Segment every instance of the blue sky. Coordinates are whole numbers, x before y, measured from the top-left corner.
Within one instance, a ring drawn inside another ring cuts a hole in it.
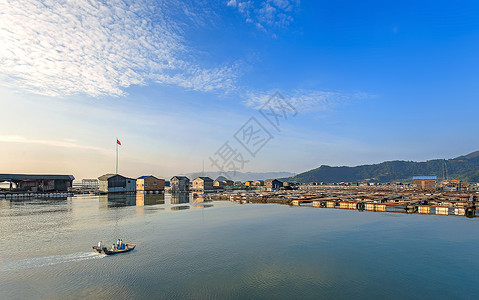
[[[239,171],[284,171],[301,172],[323,165],[354,165],[398,159],[421,160],[459,156],[479,149],[474,137],[478,105],[479,4],[475,1],[293,1],[289,0],[235,1],[92,1],[7,1],[0,4],[0,116],[0,154],[3,173],[68,173],[80,178],[92,178],[115,169],[115,137],[120,138],[120,172],[131,177],[149,174],[166,177],[201,170],[204,159],[206,170],[219,171],[209,161],[226,142],[247,161]],[[235,139],[234,135],[252,116],[273,136],[253,158]],[[277,91],[298,113],[282,121],[277,131],[258,111]]]

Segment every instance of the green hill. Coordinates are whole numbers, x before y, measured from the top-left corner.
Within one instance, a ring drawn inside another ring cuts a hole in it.
[[[305,183],[310,182],[325,182],[329,183],[338,182],[356,182],[367,181],[376,182],[411,181],[413,176],[437,176],[439,180],[443,178],[444,163],[444,159],[436,159],[424,162],[402,161],[389,161],[377,164],[352,167],[340,166],[342,167],[334,167],[323,165],[318,168],[291,177],[285,180]],[[469,182],[479,182],[479,150],[472,153],[452,159],[446,160],[448,178],[462,180]]]

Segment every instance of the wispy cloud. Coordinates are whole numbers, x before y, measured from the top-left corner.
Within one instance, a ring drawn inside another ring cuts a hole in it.
[[[102,1],[80,0],[39,1],[29,0],[5,0],[0,2],[0,72],[4,84],[34,93],[53,96],[62,96],[83,93],[94,97],[104,95],[120,96],[125,94],[125,88],[134,85],[144,85],[152,81],[162,84],[175,85],[198,91],[227,90],[232,88],[236,70],[235,66],[203,66],[195,62],[192,49],[188,49],[177,22],[169,14],[181,10],[186,14],[188,6],[171,1],[125,0],[110,0]]]
[[[4,142],[9,143],[19,143],[34,144],[38,144],[56,147],[68,148],[86,150],[91,150],[100,152],[106,155],[109,155],[114,151],[99,147],[86,145],[82,145],[76,142],[77,141],[72,139],[58,140],[48,140],[30,139],[22,136],[0,135],[0,143]]]
[[[280,91],[283,97],[297,110],[302,112],[321,111],[328,110],[343,104],[346,104],[352,101],[373,97],[374,96],[363,92],[354,92],[350,93],[335,91],[307,90],[299,89],[291,92]],[[248,107],[255,108],[259,108],[265,104],[277,91],[275,89],[270,91],[251,91],[244,94],[244,104]]]
[[[263,0],[259,1],[249,0],[229,0],[227,3],[228,6],[235,8],[245,17],[246,22],[255,24],[260,29],[266,31],[267,28],[280,28],[288,26],[294,19],[295,10],[300,6],[300,0]]]

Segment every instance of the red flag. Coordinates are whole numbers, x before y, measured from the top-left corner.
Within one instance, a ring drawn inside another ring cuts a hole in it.
[[[117,138],[117,144],[120,145],[121,145],[121,143]]]

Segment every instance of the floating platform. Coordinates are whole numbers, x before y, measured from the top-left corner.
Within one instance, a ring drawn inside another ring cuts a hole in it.
[[[302,190],[266,192],[267,191],[253,191],[241,193],[222,192],[205,196],[208,200],[215,201],[234,201],[241,204],[254,203],[270,203],[285,204],[295,206],[306,206],[319,208],[340,209],[354,210],[376,212],[440,215],[476,217],[476,207],[479,207],[479,201],[476,206],[477,193],[465,192],[439,192],[419,193],[416,191],[394,191],[363,189],[358,188],[356,189],[335,189],[307,191]]]

